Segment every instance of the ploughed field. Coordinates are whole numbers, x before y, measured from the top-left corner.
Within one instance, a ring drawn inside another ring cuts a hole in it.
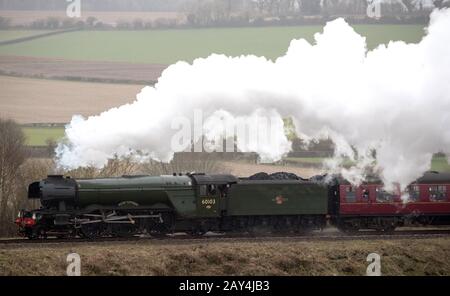
[[[81,275],[88,275],[299,275],[365,275],[368,264],[366,260],[369,253],[378,253],[381,257],[381,271],[383,275],[450,275],[450,237],[434,238],[386,240],[379,239],[363,240],[358,239],[341,241],[299,241],[279,240],[231,242],[218,239],[214,240],[185,241],[181,240],[149,240],[130,242],[65,243],[45,244],[0,245],[0,275],[65,275],[67,265],[66,258],[69,253],[77,252],[81,257]]]
[[[78,114],[85,116],[94,115],[98,114],[113,107],[132,102],[135,98],[136,94],[142,89],[143,85],[121,84],[92,83],[61,81],[0,76],[0,117],[13,119],[20,123],[39,123],[46,122],[65,123],[70,121],[73,115]]]
[[[0,56],[0,74],[19,77],[40,78],[63,80],[77,81],[117,83],[144,84],[146,85],[153,84],[157,81],[163,70],[168,66],[159,64],[144,64],[117,62],[86,61],[70,60],[54,58],[42,58],[19,56]]]

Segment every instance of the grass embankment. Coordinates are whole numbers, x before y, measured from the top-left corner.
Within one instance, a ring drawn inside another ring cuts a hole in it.
[[[81,256],[81,274],[86,275],[291,275],[365,275],[368,263],[366,261],[368,254],[375,252],[381,256],[381,270],[383,275],[450,275],[450,238],[427,239],[374,240],[366,241],[361,240],[330,242],[319,241],[305,242],[230,242],[166,243],[153,241],[129,243],[100,243],[45,245],[6,247],[0,250],[0,275],[64,275],[67,267],[66,257],[69,253],[76,252]]]

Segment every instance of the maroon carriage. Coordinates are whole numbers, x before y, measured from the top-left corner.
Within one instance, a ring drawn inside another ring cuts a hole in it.
[[[339,182],[337,189],[338,206],[336,209],[336,223],[339,228],[345,231],[349,231],[363,229],[374,229],[380,231],[392,231],[398,226],[413,224],[431,225],[450,224],[450,174],[446,173],[428,172],[421,178],[411,184],[407,187],[406,192],[401,193],[399,189],[389,192],[385,191],[381,182],[376,180],[365,183],[357,187],[353,186],[347,182]]]

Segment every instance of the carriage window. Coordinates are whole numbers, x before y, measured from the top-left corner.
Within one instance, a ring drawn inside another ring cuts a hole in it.
[[[386,190],[379,188],[376,189],[377,192],[376,197],[376,201],[379,202],[383,203],[392,202],[394,201],[394,195],[391,193],[386,191]]]
[[[345,190],[346,190],[345,201],[350,203],[355,202],[356,202],[356,196],[355,189],[351,186],[347,186]]]
[[[365,201],[369,201],[369,197],[370,195],[369,190],[368,188],[364,188],[362,192],[362,200]]]
[[[411,185],[410,187],[409,185],[408,192],[409,196],[409,200],[414,201],[418,201],[420,198],[420,193],[419,186],[417,185]]]
[[[200,188],[200,195],[202,196],[206,196],[207,194],[207,186],[205,185],[201,185]]]
[[[429,187],[430,195],[430,200],[433,201],[442,201],[447,199],[446,185],[437,185],[435,186],[431,186]]]

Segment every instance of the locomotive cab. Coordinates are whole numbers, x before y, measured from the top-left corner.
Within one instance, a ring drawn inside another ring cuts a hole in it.
[[[194,174],[190,176],[194,181],[196,187],[197,197],[197,213],[198,217],[218,217],[225,214],[225,211],[227,203],[227,192],[230,185],[239,182],[237,178],[231,175],[216,175]]]

